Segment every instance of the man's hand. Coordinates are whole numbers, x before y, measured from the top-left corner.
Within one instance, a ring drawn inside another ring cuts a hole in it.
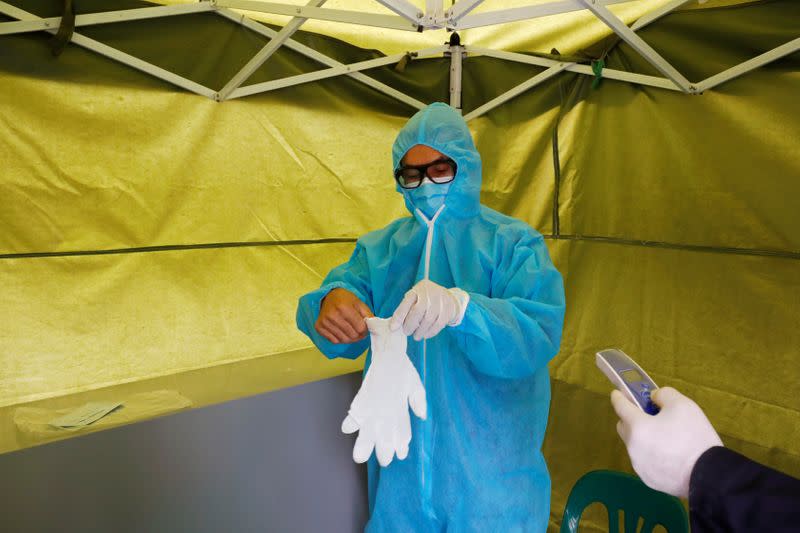
[[[407,292],[391,318],[390,328],[395,331],[402,327],[405,335],[413,335],[416,341],[436,336],[445,326],[454,326],[460,324],[469,302],[469,294],[457,288],[448,289],[428,280],[421,280]]]
[[[328,293],[322,301],[320,313],[315,325],[315,330],[332,343],[339,344],[349,344],[364,339],[367,332],[367,327],[364,319],[374,316],[369,307],[350,291],[342,288],[335,288]]]
[[[616,428],[627,448],[634,470],[649,487],[679,497],[687,498],[691,473],[696,462],[705,451],[714,446],[722,446],[721,440],[699,406],[693,401],[671,387],[662,387],[653,392],[652,400],[662,408],[657,415],[647,415],[615,389],[610,397],[614,408],[620,419]]]

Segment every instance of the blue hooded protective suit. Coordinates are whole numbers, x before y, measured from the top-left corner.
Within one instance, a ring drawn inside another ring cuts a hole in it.
[[[430,280],[447,288],[456,287],[468,292],[471,298],[461,324],[445,328],[435,337],[418,343],[409,337],[408,355],[425,383],[428,405],[427,421],[412,417],[412,437],[409,456],[380,469],[373,455],[369,463],[370,532],[544,532],[548,524],[551,482],[541,450],[551,398],[547,362],[559,351],[565,305],[562,277],[553,265],[541,235],[522,222],[480,205],[481,161],[464,120],[453,108],[437,102],[416,113],[401,131],[392,149],[395,169],[408,149],[417,144],[428,145],[456,161],[458,169],[441,211],[433,224],[414,205],[408,192],[398,188],[413,216],[398,220],[359,239],[349,261],[331,270],[321,288],[300,298],[296,324],[326,356],[355,358],[369,348],[369,338],[353,344],[333,344],[314,330],[322,298],[336,286],[352,291],[380,317],[391,317],[406,291],[428,274]]]

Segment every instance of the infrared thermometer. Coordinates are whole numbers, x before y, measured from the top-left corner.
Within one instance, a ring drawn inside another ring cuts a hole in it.
[[[625,396],[647,414],[654,415],[660,411],[659,407],[651,400],[651,395],[658,387],[642,368],[620,349],[607,349],[596,353],[596,365]]]

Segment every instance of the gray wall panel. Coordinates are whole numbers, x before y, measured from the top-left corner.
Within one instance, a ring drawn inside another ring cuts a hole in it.
[[[363,530],[367,515],[365,467],[354,464],[351,458],[353,437],[340,434],[340,425],[360,382],[360,376],[353,374],[199,409],[0,456],[0,529],[3,533],[60,532],[187,532],[196,533],[237,532],[308,532],[351,533]]]

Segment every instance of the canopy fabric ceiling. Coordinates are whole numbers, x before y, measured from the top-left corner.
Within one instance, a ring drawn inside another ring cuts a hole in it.
[[[460,31],[462,43],[501,50],[549,53],[553,47],[563,54],[572,54],[597,42],[613,33],[608,27],[586,10],[579,10],[527,21],[515,22]],[[362,48],[374,49],[388,55],[440,45],[448,41],[448,32],[444,30],[434,30],[418,33],[318,20],[310,20],[303,25],[304,30],[333,37]],[[610,10],[628,24],[649,13],[669,4],[671,0],[638,0],[609,6]],[[331,0],[323,4],[325,8],[374,13],[391,14],[390,10],[373,0]],[[474,14],[550,3],[553,0],[486,0],[475,9]],[[752,3],[759,0],[709,0],[702,3],[692,0],[678,9],[707,9]],[[283,26],[291,18],[254,11],[238,10],[253,19]],[[167,5],[186,4],[188,0],[153,0],[157,4]],[[425,12],[426,0],[412,0],[411,2]],[[303,0],[289,0],[281,3],[303,5]],[[452,7],[453,1],[444,1],[444,8]]]

